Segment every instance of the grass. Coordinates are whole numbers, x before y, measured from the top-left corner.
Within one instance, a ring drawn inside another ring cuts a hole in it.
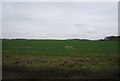
[[[70,40],[3,40],[2,47],[3,45],[3,50],[2,48],[3,54],[3,79],[46,79],[44,78],[53,79],[119,79],[118,74],[118,70],[119,70],[118,66],[120,62],[119,63],[118,50],[118,42],[116,41],[90,41]]]
[[[103,53],[107,54],[112,53],[117,54],[118,49],[117,48],[118,42],[110,41],[87,41],[71,40],[66,40],[68,41],[64,40],[4,40],[3,43],[3,50],[10,50],[25,51],[32,51],[47,52],[57,52],[74,53],[72,52],[77,53]],[[66,50],[66,46],[72,46],[72,48],[67,48]]]

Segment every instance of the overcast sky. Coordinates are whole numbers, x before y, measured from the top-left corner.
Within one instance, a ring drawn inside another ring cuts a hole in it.
[[[81,38],[92,39],[98,39],[113,35],[118,35],[118,3],[116,2],[71,2],[48,2],[44,3],[40,2],[36,3],[32,2],[14,3],[16,2],[11,3],[10,2],[6,3],[2,3],[2,7],[3,11],[2,16],[3,19],[2,20],[3,27],[2,34],[3,38],[32,38],[51,39],[63,39],[74,38],[78,38],[83,39]]]

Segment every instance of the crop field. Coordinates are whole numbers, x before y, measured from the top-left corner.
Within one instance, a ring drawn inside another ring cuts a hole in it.
[[[2,55],[3,63],[3,79],[119,79],[118,74],[119,66],[120,62],[118,58],[118,41],[99,41],[71,40],[3,40],[2,43]]]

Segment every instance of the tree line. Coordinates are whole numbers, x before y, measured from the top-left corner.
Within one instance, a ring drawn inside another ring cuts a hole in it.
[[[109,36],[107,37],[103,38],[105,39],[99,39],[102,41],[120,41],[120,36]]]
[[[97,39],[97,41],[120,41],[120,36],[108,36],[102,39]],[[32,39],[20,38],[11,39],[7,38],[2,38],[4,39],[0,39],[1,40],[52,40],[52,39]],[[90,39],[81,39],[77,38],[79,39],[65,39],[68,40],[83,40],[90,41]],[[54,40],[55,40],[54,38],[53,41]],[[56,40],[57,40],[58,39],[56,39]]]

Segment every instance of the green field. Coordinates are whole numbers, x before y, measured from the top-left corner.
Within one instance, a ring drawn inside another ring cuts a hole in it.
[[[3,79],[46,79],[44,78],[51,79],[118,79],[118,69],[119,71],[118,64],[120,63],[118,60],[118,42],[116,41],[99,41],[71,40],[3,40],[2,43],[3,64]]]

